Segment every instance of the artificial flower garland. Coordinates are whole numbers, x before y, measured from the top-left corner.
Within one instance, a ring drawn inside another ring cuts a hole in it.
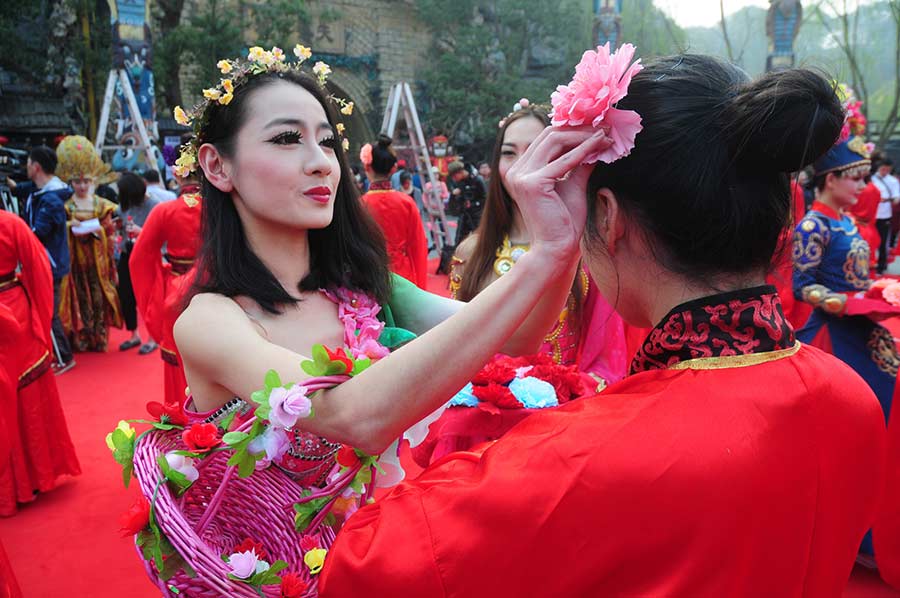
[[[305,61],[312,56],[311,49],[298,43],[292,50],[296,60],[289,63],[284,52],[279,46],[266,50],[258,46],[251,47],[245,59],[227,59],[219,60],[216,65],[222,75],[226,75],[217,86],[202,90],[203,100],[188,111],[179,106],[174,107],[173,114],[177,124],[193,128],[193,138],[182,146],[179,157],[175,161],[174,172],[180,177],[185,178],[197,169],[197,154],[200,144],[199,135],[206,118],[208,107],[213,104],[228,105],[233,100],[235,89],[244,83],[249,77],[267,72],[285,72],[291,70],[300,70]],[[312,71],[320,85],[324,88],[328,78],[332,71],[328,64],[319,61],[313,66]],[[346,116],[353,115],[354,103],[329,94],[328,98],[340,106],[340,113]],[[343,136],[345,129],[343,123],[336,126],[338,135]],[[346,152],[349,148],[349,139],[342,138],[342,147]]]

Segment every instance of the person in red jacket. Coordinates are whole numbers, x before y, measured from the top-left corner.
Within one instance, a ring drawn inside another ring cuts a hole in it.
[[[554,130],[580,131],[581,123],[601,128],[620,143],[601,155],[588,180],[583,255],[594,280],[628,324],[653,328],[631,363],[631,375],[598,394],[528,418],[497,441],[470,452],[452,453],[350,517],[329,549],[318,587],[321,598],[356,595],[449,597],[576,596],[755,597],[840,596],[850,574],[860,541],[873,518],[882,476],[885,445],[884,417],[872,392],[856,373],[832,356],[797,342],[774,288],[764,281],[792,207],[787,175],[829,150],[845,118],[831,84],[811,71],[794,69],[768,73],[750,83],[743,71],[717,58],[695,55],[664,57],[626,72],[634,48],[626,45],[611,59],[608,47],[585,53],[576,81],[555,93]],[[562,179],[581,180],[583,168],[561,177],[541,160],[553,138],[543,133],[524,158],[530,182],[552,191]],[[577,231],[586,207],[567,203]],[[618,102],[607,111],[597,98]]]
[[[38,492],[47,492],[56,487],[61,476],[81,474],[81,470],[68,431],[51,365],[52,357],[51,323],[53,312],[53,282],[50,263],[45,248],[23,220],[8,212],[0,211],[0,321],[0,367],[11,381],[13,392],[0,392],[0,434],[8,444],[7,457],[0,459],[0,516],[10,516],[16,512],[18,503],[32,502]]]
[[[369,190],[362,198],[363,203],[379,225],[385,237],[388,253],[391,271],[411,281],[424,290],[427,284],[427,243],[417,204],[408,195],[392,189],[390,178],[396,167],[397,158],[390,146],[393,140],[382,134],[375,145],[365,145],[360,155],[371,183]]]
[[[180,405],[185,397],[186,380],[173,336],[172,328],[176,319],[166,312],[179,302],[182,285],[176,284],[177,280],[191,269],[199,248],[202,203],[198,185],[193,181],[182,186],[182,193],[178,199],[157,205],[149,215],[133,248],[129,264],[138,310],[153,338],[158,339],[164,372],[165,398],[166,405]]]
[[[878,255],[881,245],[881,237],[875,223],[878,207],[881,200],[880,190],[870,181],[857,196],[857,202],[850,208],[850,212],[856,224],[863,239],[870,245],[870,267],[874,273],[877,264]]]

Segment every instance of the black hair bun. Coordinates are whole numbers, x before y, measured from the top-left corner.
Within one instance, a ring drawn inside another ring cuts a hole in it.
[[[844,121],[844,110],[837,96],[834,85],[815,72],[805,69],[790,69],[765,74],[757,80],[742,85],[723,111],[722,122],[732,157],[737,166],[779,172],[794,172],[810,164],[830,149],[839,135]]]
[[[392,145],[393,139],[385,134],[379,134],[377,141],[377,146],[381,148],[388,148]]]

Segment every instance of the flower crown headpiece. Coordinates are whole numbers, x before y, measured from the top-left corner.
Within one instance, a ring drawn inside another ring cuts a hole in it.
[[[610,163],[629,155],[634,146],[635,137],[642,129],[640,115],[634,111],[617,109],[615,105],[626,96],[632,77],[643,69],[639,59],[632,63],[636,47],[631,44],[624,44],[611,55],[609,42],[593,51],[586,51],[576,69],[573,80],[567,85],[559,85],[551,97],[552,110],[551,121],[553,126],[563,126],[578,127],[586,124],[606,130],[607,135],[613,142],[612,146],[585,157],[584,164],[592,164],[599,161]]]
[[[535,109],[540,109],[546,111],[549,115],[550,111],[550,106],[543,104],[533,104],[526,98],[522,98],[513,105],[513,110],[498,122],[498,128],[503,128],[510,117],[511,117],[516,113],[524,109],[530,108]]]
[[[217,67],[223,75],[229,77],[220,80],[220,85],[203,90],[203,100],[187,112],[180,105],[174,108],[174,118],[179,125],[192,127],[193,133],[192,138],[182,146],[173,170],[178,176],[183,178],[188,176],[197,169],[197,152],[201,144],[199,136],[208,115],[208,107],[214,104],[227,105],[232,101],[235,90],[254,76],[269,72],[300,71],[305,61],[312,56],[311,48],[298,44],[292,49],[297,61],[287,62],[284,52],[281,48],[275,47],[268,51],[258,46],[251,47],[246,58],[224,59],[217,62]],[[328,64],[318,61],[312,68],[312,72],[323,89],[332,70]],[[339,106],[341,114],[348,116],[352,114],[354,103],[328,93],[328,98]],[[337,133],[343,137],[345,126],[339,122],[336,126]],[[341,143],[345,152],[349,149],[349,140],[344,137]]]

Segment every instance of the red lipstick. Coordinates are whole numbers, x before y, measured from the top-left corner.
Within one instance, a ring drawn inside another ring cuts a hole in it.
[[[325,186],[318,186],[305,190],[304,195],[316,202],[321,203],[328,203],[331,198],[331,189]]]

